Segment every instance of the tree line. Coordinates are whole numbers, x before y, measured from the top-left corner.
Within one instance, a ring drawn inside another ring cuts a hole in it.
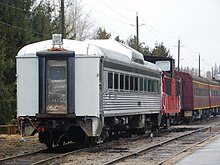
[[[0,3],[0,71],[0,124],[9,124],[11,120],[16,118],[16,58],[15,60],[16,55],[21,48],[28,44],[44,40],[51,39],[52,34],[61,32],[59,12],[55,4],[53,4],[49,1],[46,2],[42,0],[1,0]],[[88,13],[83,12],[83,6],[81,1],[73,0],[68,0],[65,5],[66,9],[65,20],[66,37],[72,39],[80,40],[91,39],[107,39],[112,37],[110,32],[106,32],[105,28],[99,27],[94,30],[95,24]],[[169,51],[162,43],[151,49],[146,45],[140,42],[138,46],[138,50],[145,55],[171,56]],[[137,48],[136,36],[132,36],[125,41],[121,40],[117,35],[114,40],[125,43],[135,49]]]

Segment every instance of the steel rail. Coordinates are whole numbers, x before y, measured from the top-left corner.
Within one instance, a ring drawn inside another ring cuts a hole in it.
[[[201,128],[190,132],[179,136],[175,137],[159,143],[157,144],[155,144],[149,147],[144,148],[140,150],[132,152],[126,155],[124,155],[120,157],[114,159],[104,163],[104,165],[108,165],[120,162],[128,158],[139,154],[147,151],[148,150],[158,147],[173,141],[184,137],[188,136],[192,134],[206,130],[211,128],[213,126],[206,126],[208,127]]]
[[[157,165],[161,165],[174,157],[182,153],[187,151],[187,150],[191,149],[196,146],[208,140],[213,137],[218,136],[216,135],[220,134],[220,131],[216,132],[216,133],[211,135],[200,141],[192,145],[191,145],[188,147],[180,151],[173,155],[172,155],[169,157],[163,160],[156,164]]]

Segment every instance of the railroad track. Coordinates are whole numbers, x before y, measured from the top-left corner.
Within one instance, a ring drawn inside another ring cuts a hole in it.
[[[70,149],[63,147],[64,151],[60,150],[56,151],[56,149],[51,151],[45,150],[41,150],[37,152],[30,153],[3,159],[0,160],[0,164],[9,164],[13,165],[18,164],[23,164],[32,165],[54,163],[60,164],[64,162],[75,164],[114,164],[120,162],[125,162],[129,163],[139,159],[139,162],[145,160],[147,164],[162,164],[166,161],[178,154],[185,151],[185,150],[189,149],[189,145],[194,145],[203,141],[219,133],[218,131],[213,131],[216,126],[211,126],[194,130],[196,128],[179,128],[175,129],[173,128],[167,131],[165,130],[161,136],[161,131],[157,134],[154,134],[159,137],[154,137],[153,140],[146,135],[139,136],[135,136],[131,138],[121,139],[98,145],[93,147],[83,148]],[[166,151],[174,151],[175,148],[175,153],[169,153]],[[190,136],[198,134],[198,138],[195,136]],[[187,133],[181,132],[181,129]],[[188,136],[188,140],[183,138],[187,138]],[[197,138],[197,141],[193,140]],[[140,143],[138,145],[135,143]],[[180,141],[182,138],[182,142]]]
[[[140,150],[133,151],[126,155],[124,155],[108,161],[103,164],[107,165],[120,163],[131,164],[138,163],[141,159],[141,164],[148,164],[161,165],[177,155],[182,153],[203,142],[220,133],[220,127],[218,127],[218,131],[212,131],[212,126],[207,127],[203,128],[193,131],[184,134],[153,145],[149,147],[144,148]]]
[[[69,149],[65,147],[66,148],[58,148],[58,147],[51,150],[45,149],[30,153],[14,156],[2,159],[0,159],[0,164],[3,165],[22,165],[35,165],[44,164],[48,162],[65,156],[65,155],[77,153],[75,152],[79,152],[86,151],[90,148],[81,148],[73,149],[69,148]]]

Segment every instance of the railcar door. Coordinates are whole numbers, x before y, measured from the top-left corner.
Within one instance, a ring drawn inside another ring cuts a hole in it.
[[[75,114],[75,104],[74,100],[75,92],[74,86],[75,76],[75,56],[74,52],[68,51],[47,51],[43,52],[37,52],[37,56],[39,57],[39,114]]]

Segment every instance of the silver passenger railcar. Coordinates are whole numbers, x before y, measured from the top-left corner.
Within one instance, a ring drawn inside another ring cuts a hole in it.
[[[21,49],[17,56],[17,99],[18,115],[21,126],[22,134],[33,134],[39,131],[39,141],[46,144],[49,149],[54,145],[61,145],[65,142],[73,141],[81,143],[92,143],[102,141],[111,135],[130,130],[143,133],[148,129],[156,129],[160,123],[161,101],[161,72],[154,64],[144,61],[142,54],[123,44],[110,40],[101,40],[75,41],[66,39],[62,41],[59,35],[55,35],[53,40],[44,41],[28,45]]]

